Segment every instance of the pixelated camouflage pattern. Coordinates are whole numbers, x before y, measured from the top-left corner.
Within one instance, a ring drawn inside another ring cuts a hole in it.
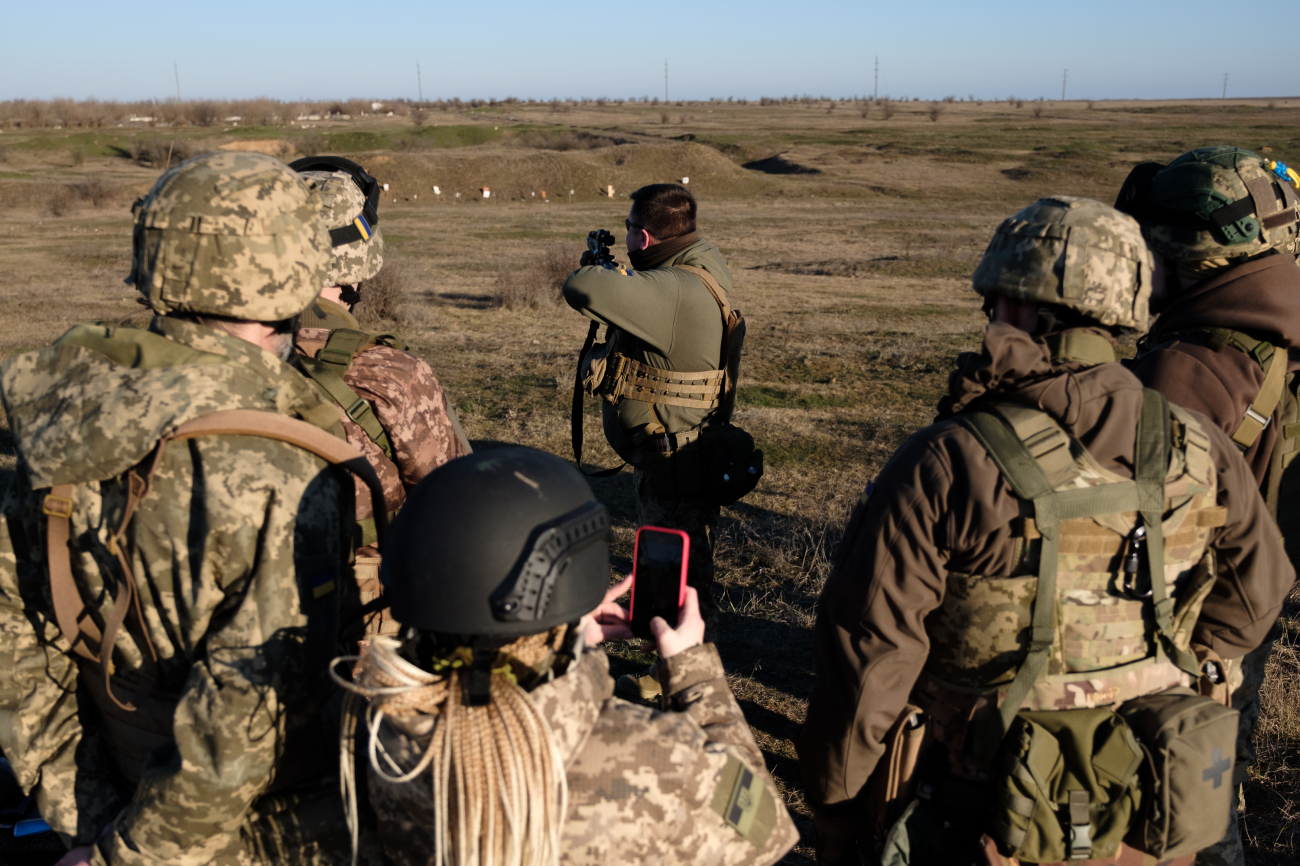
[[[1153,261],[1136,220],[1096,200],[1067,196],[1053,196],[1039,200],[1003,222],[996,231],[971,279],[976,292],[983,296],[998,294],[1017,300],[1059,305],[1088,315],[1103,325],[1147,330]]]
[[[1191,681],[1161,651],[1149,603],[1131,599],[1121,592],[1128,532],[1137,524],[1135,512],[1061,521],[1056,592],[1055,636],[1047,667],[1021,707],[1031,710],[1083,708],[1110,705]],[[1028,652],[1041,537],[1033,530],[1026,531],[1021,576],[998,578],[950,573],[943,603],[925,620],[932,650],[925,670],[940,680],[963,688],[996,689],[1001,700]],[[1213,581],[1212,557],[1207,553],[1212,526],[1222,525],[1224,509],[1215,503],[1216,489],[1208,454],[1208,439],[1191,416],[1177,410],[1178,421],[1191,429],[1185,453],[1175,449],[1166,478],[1165,580],[1168,596],[1174,599],[1175,642],[1185,650],[1190,642],[1190,628]],[[1104,470],[1081,449],[1074,450],[1077,475],[1056,489],[1084,488],[1130,480]]]
[[[221,152],[189,159],[162,175],[147,195],[133,206],[134,221],[132,282],[156,312],[182,311],[273,323],[297,315],[315,299],[324,283],[331,242],[319,215],[320,199],[299,175],[273,157],[247,152]]]
[[[555,735],[568,780],[569,807],[561,837],[561,864],[693,863],[762,865],[776,863],[798,840],[798,834],[763,763],[762,755],[725,679],[725,672],[712,645],[701,646],[664,661],[672,711],[660,712],[615,698],[604,651],[588,650],[575,669],[530,693]],[[386,853],[399,866],[430,866],[432,859],[432,809],[428,771],[413,783],[393,785],[370,773],[371,801],[378,816]],[[773,807],[773,829],[759,848],[724,821],[711,805],[729,761],[736,760],[753,770]],[[429,719],[385,717],[379,736],[401,765],[413,766],[427,743]]]
[[[100,841],[96,861],[118,864],[280,863],[250,854],[248,837],[299,826],[302,816],[289,807],[270,816],[260,798],[277,776],[293,771],[286,756],[321,730],[320,709],[331,692],[322,671],[306,669],[307,608],[334,604],[335,593],[317,600],[311,588],[347,579],[352,522],[351,486],[318,458],[296,447],[262,437],[214,436],[168,445],[124,539],[139,586],[144,628],[159,656],[156,691],[174,698],[173,716],[149,719],[172,730],[173,749],[156,749],[136,788],[115,752],[103,747],[101,715],[83,689],[48,597],[41,487],[55,479],[73,484],[71,568],[83,600],[101,630],[120,586],[108,538],[119,522],[126,496],[123,479],[103,473],[143,456],[148,437],[207,411],[237,408],[310,416],[323,404],[295,370],[253,345],[200,325],[158,318],[148,332],[106,328],[70,332],[58,345],[0,364],[0,387],[24,471],[0,508],[0,657],[11,660],[0,666],[0,744],[24,787],[36,796],[42,814],[67,842],[89,843],[115,814],[114,829]],[[138,676],[143,652],[125,627],[113,648],[114,677],[127,683]],[[307,853],[293,862],[347,863],[348,847]]]
[[[370,226],[371,237],[332,247],[332,253],[323,285],[335,286],[352,285],[372,278],[382,269],[384,249],[382,230],[378,225]],[[352,226],[354,220],[361,216],[366,200],[361,190],[349,174],[345,172],[307,171],[299,174],[311,182],[321,198],[321,218],[329,230]]]
[[[392,446],[393,460],[388,459],[360,426],[339,411],[349,443],[361,451],[376,470],[384,487],[386,505],[391,513],[401,507],[409,490],[437,467],[464,454],[447,412],[447,398],[439,382],[426,362],[400,349],[377,345],[356,354],[343,377],[345,382],[371,405]],[[364,483],[357,480],[357,520],[373,517],[373,506]],[[302,328],[298,336],[298,346],[323,345],[329,333],[326,329]]]
[[[1264,160],[1253,152],[1230,146],[1216,146],[1195,149],[1177,158],[1153,177],[1150,202],[1168,209],[1195,213],[1199,209],[1213,210],[1243,199],[1253,200],[1246,183],[1264,178],[1272,189],[1273,207],[1264,213],[1253,213],[1257,221],[1285,209],[1300,207],[1283,189],[1283,182],[1265,167]],[[1143,227],[1149,246],[1157,253],[1176,262],[1200,261],[1224,257],[1233,258],[1256,255],[1274,248],[1297,255],[1297,227],[1294,217],[1289,223],[1269,229],[1260,224],[1257,238],[1243,243],[1231,244],[1218,231],[1166,225],[1148,219]]]

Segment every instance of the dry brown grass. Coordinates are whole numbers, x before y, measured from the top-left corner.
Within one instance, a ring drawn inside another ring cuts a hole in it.
[[[519,266],[512,265],[509,261],[503,260],[498,264],[497,281],[500,305],[506,309],[533,309],[558,306],[562,300],[561,289],[566,278],[577,268],[582,248],[575,244],[552,244],[539,251]]]
[[[1300,156],[1300,112],[1294,100],[1185,103],[1057,102],[1039,119],[1012,102],[944,102],[943,123],[931,123],[927,104],[882,99],[866,119],[850,105],[830,112],[811,99],[673,106],[675,125],[662,123],[665,104],[441,104],[422,134],[446,122],[501,130],[500,140],[458,149],[367,150],[360,133],[407,137],[415,132],[409,117],[323,120],[307,130],[260,133],[321,154],[351,140],[356,158],[392,189],[381,205],[392,286],[366,285],[358,312],[371,327],[395,330],[432,364],[476,441],[521,443],[567,456],[573,364],[588,322],[556,302],[558,283],[576,264],[581,240],[594,228],[618,229],[628,208],[620,194],[643,184],[688,176],[700,202],[700,232],[721,248],[737,280],[734,301],[750,322],[737,416],[766,452],[768,471],[755,493],[724,512],[718,535],[719,646],[738,697],[806,837],[788,863],[809,863],[811,836],[793,744],[813,678],[809,646],[816,601],[845,518],[863,486],[907,435],[930,420],[957,351],[977,347],[983,322],[967,280],[993,229],[1005,216],[1042,195],[1061,192],[1111,199],[1132,164],[1165,160],[1202,143],[1269,145],[1288,164]],[[129,266],[129,199],[147,189],[166,161],[125,159],[105,150],[105,141],[126,149],[133,134],[26,132],[7,130],[0,180],[0,300],[6,312],[0,358],[46,344],[77,320],[142,320],[133,290],[120,283]],[[1260,767],[1247,790],[1247,831],[1254,863],[1280,863],[1296,856],[1292,832],[1300,813],[1300,670],[1293,619],[1266,688]],[[635,516],[628,473],[593,482],[615,520],[616,555],[629,558]],[[78,199],[59,217],[46,216],[49,192],[94,176],[121,186],[121,197],[99,207]],[[637,143],[567,150],[521,146],[528,134],[617,137]],[[182,129],[177,141],[200,152],[246,139],[217,127]],[[499,263],[512,275],[536,274],[536,302],[504,304]],[[584,420],[588,462],[604,466],[614,463],[601,438],[598,407],[590,400]],[[503,192],[549,190],[552,205],[526,195],[475,202],[472,191],[485,184]],[[741,166],[775,156],[818,173],[771,173]],[[611,647],[616,672],[634,669],[647,659],[625,645]],[[0,427],[0,481],[14,462],[12,443]],[[87,144],[85,166],[69,168],[69,147]],[[608,183],[617,189],[613,201],[597,194]]]

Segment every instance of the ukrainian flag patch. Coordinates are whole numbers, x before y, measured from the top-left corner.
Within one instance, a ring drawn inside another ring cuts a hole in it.
[[[335,578],[333,573],[327,571],[319,574],[311,579],[312,594],[314,599],[319,599],[327,595],[335,590],[336,586]]]
[[[633,272],[631,269],[625,268],[620,266],[613,269],[625,276],[631,276]]]
[[[363,240],[369,240],[372,236],[372,230],[367,221],[365,220],[364,215],[360,215],[353,220],[353,224],[360,233]]]

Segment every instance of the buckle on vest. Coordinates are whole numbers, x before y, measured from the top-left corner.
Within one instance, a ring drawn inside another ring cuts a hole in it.
[[[50,517],[69,519],[71,516],[73,508],[73,501],[70,497],[59,496],[52,494],[47,494],[44,498],[42,508],[44,514]]]
[[[1255,411],[1253,407],[1248,407],[1245,411],[1245,417],[1251,419],[1260,424],[1262,429],[1267,427],[1271,421],[1271,417],[1266,417]]]
[[[355,422],[360,423],[360,419],[364,417],[367,413],[371,413],[372,409],[369,403],[363,397],[358,397],[358,399],[350,406],[345,409],[347,416]]]

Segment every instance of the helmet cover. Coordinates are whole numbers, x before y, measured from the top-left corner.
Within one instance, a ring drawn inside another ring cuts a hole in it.
[[[258,153],[224,152],[194,157],[165,172],[132,210],[134,221],[132,282],[158,314],[177,311],[275,323],[301,313],[320,294],[328,259],[329,239],[319,215],[320,199],[298,175],[277,159]]]
[[[322,205],[320,214],[328,230],[334,233],[339,229],[356,228],[348,234],[357,238],[340,244],[336,239],[324,285],[336,286],[353,285],[372,278],[379,273],[383,263],[384,246],[381,227],[368,221],[363,213],[366,203],[365,195],[349,173],[341,171],[313,171],[300,172],[301,176],[313,183],[320,195]]]
[[[1132,211],[1142,224],[1152,250],[1174,262],[1191,262],[1211,259],[1249,257],[1274,249],[1297,254],[1297,195],[1290,178],[1271,169],[1261,157],[1251,151],[1229,146],[1199,148],[1180,156],[1153,176],[1146,202]]]
[[[1105,326],[1120,326],[1146,331],[1153,261],[1136,220],[1093,199],[1055,195],[1039,200],[1003,222],[996,231],[972,277],[973,289],[982,296],[1003,295],[1014,300],[1058,305],[1084,314]]]

